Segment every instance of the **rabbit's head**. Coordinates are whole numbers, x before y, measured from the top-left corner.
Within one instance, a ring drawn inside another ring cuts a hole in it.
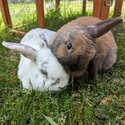
[[[2,42],[3,46],[4,46],[15,51],[19,53],[28,59],[29,59],[38,67],[39,71],[45,75],[46,75],[47,70],[46,72],[46,70],[49,68],[51,68],[51,66],[55,66],[56,68],[56,64],[60,63],[58,61],[51,51],[51,49],[47,47],[42,47],[41,49],[37,50],[36,50],[32,47],[27,45],[18,43],[6,42]]]
[[[44,76],[46,80],[46,83],[44,84],[45,88],[49,88],[52,91],[57,91],[66,86],[67,86],[69,78],[69,76],[65,71],[52,52],[50,48],[46,47],[41,48],[43,49],[37,50],[36,50],[33,48],[24,44],[8,42],[2,42],[3,46],[4,46],[15,51],[19,53],[25,57],[31,60],[31,62],[35,64],[38,70],[37,70],[40,74]],[[32,73],[35,75],[35,74],[33,71]],[[38,83],[41,81],[37,81]],[[32,66],[31,69],[33,68]],[[22,68],[24,68],[23,66]]]
[[[79,27],[72,28],[72,30],[65,29],[60,32],[61,31],[57,32],[52,42],[51,47],[52,50],[55,55],[58,59],[60,63],[64,66],[65,69],[70,75],[77,76],[75,77],[80,76],[84,73],[87,68],[89,63],[94,57],[96,53],[96,49],[95,38],[99,37],[106,33],[107,32],[114,26],[122,21],[122,19],[120,18],[113,18],[115,19],[111,19],[105,20],[89,26]]]

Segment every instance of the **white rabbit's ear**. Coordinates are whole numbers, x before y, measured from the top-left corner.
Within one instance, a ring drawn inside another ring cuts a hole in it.
[[[110,30],[111,30],[111,28],[118,24],[122,22],[122,19],[119,17],[118,17],[111,19],[107,19],[92,25],[88,26],[86,29],[89,34],[94,38],[100,37],[101,36]]]
[[[35,60],[36,58],[36,50],[29,46],[23,44],[17,43],[6,42],[2,42],[2,45],[17,52],[32,60]]]

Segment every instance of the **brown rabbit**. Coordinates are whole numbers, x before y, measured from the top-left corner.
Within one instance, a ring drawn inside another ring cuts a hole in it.
[[[100,70],[106,70],[110,68],[116,62],[117,54],[116,55],[117,50],[117,46],[115,42],[114,38],[110,30],[111,28],[121,22],[122,22],[122,19],[118,17],[113,19],[109,19],[102,21],[99,19],[95,17],[81,17],[69,23],[68,23],[58,30],[52,41],[51,45],[50,45],[53,52],[58,59],[60,63],[64,66],[65,70],[71,75],[75,77],[78,77],[88,70],[90,79],[91,79],[95,80],[96,78],[97,72]]]

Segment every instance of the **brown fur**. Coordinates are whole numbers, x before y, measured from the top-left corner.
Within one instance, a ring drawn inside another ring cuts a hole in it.
[[[90,77],[93,79],[95,79],[97,71],[110,68],[115,62],[117,57],[116,52],[117,50],[117,46],[114,39],[112,34],[111,31],[108,32],[102,36],[98,38],[92,38],[90,34],[89,34],[84,31],[85,27],[96,23],[101,21],[101,20],[95,17],[81,17],[69,23],[68,23],[58,30],[55,36],[52,41],[51,46],[53,52],[57,57],[60,62],[64,67],[69,74],[74,76],[77,77],[81,76],[84,72],[88,69]],[[66,46],[68,42],[71,42],[72,46],[72,48],[70,51],[70,53],[66,48]]]

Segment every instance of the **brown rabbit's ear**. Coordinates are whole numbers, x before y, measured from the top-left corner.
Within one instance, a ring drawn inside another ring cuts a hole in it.
[[[23,44],[17,43],[6,42],[2,42],[2,45],[6,47],[7,48],[11,49],[19,53],[32,60],[35,60],[36,58],[36,50],[29,46]]]
[[[94,38],[100,37],[101,36],[107,32],[113,27],[123,21],[122,20],[120,17],[115,17],[117,18],[109,19],[105,20],[95,24],[89,26],[88,25],[86,29],[89,34]]]

